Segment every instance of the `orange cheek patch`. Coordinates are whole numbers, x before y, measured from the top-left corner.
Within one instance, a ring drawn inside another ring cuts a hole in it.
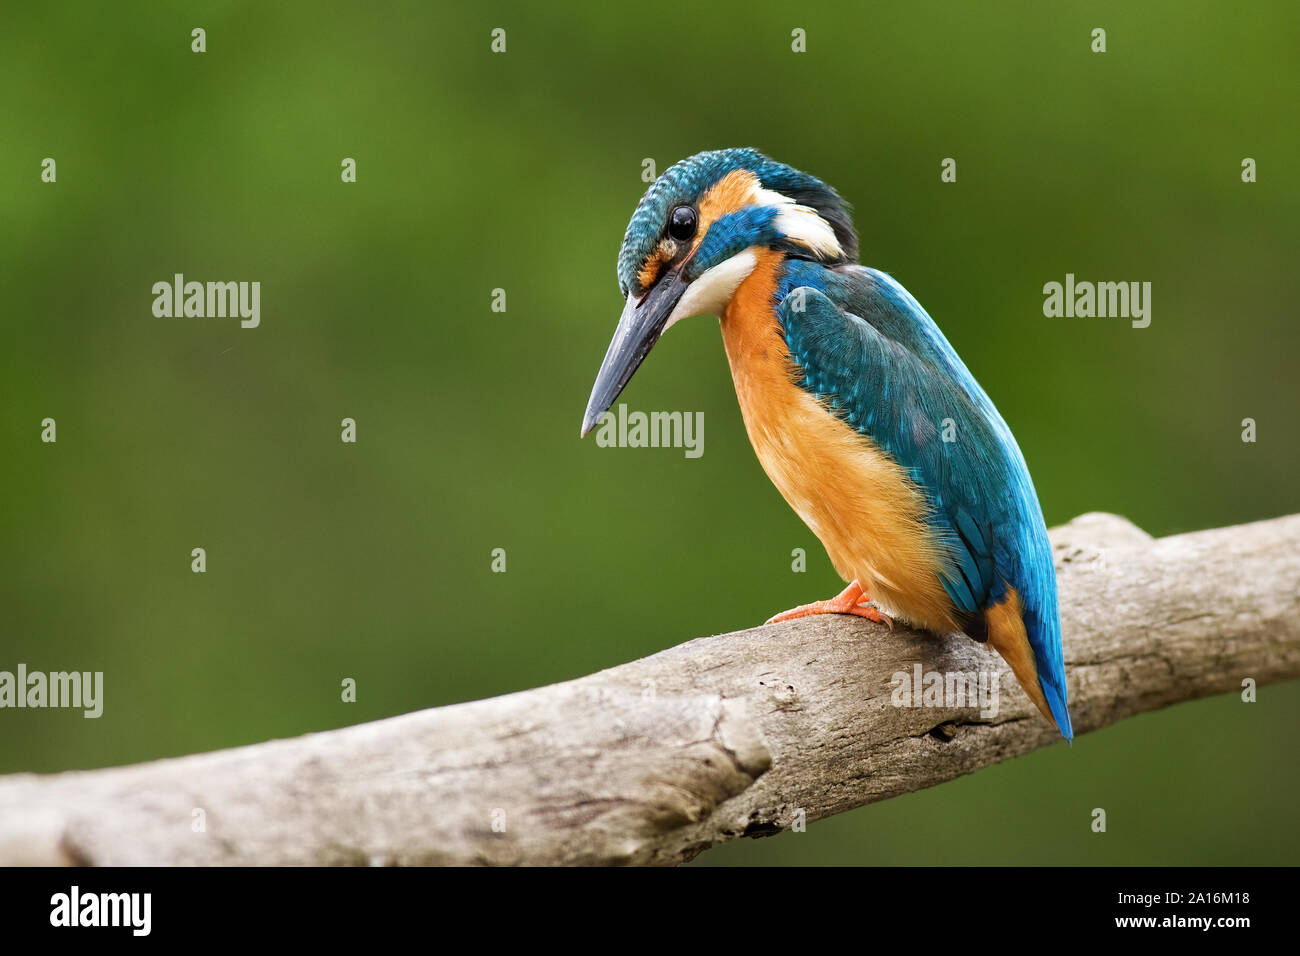
[[[638,281],[642,289],[649,289],[657,280],[664,264],[670,257],[661,243],[645,262],[638,274]]]
[[[718,181],[701,199],[698,207],[699,221],[693,251],[707,234],[712,224],[723,216],[748,206],[752,195],[760,185],[756,176],[750,170],[734,170]]]

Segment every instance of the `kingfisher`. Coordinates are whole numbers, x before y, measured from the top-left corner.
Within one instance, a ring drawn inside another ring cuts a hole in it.
[[[767,476],[823,545],[846,586],[837,596],[777,614],[768,623],[827,613],[856,615],[892,626],[894,618],[939,635],[959,633],[992,646],[1006,662],[1031,701],[1068,741],[1073,735],[1068,708],[1053,558],[1040,505],[1025,461],[1007,424],[931,317],[903,286],[886,273],[858,263],[858,241],[849,204],[827,183],[747,147],[701,152],[668,168],[644,193],[627,227],[616,265],[625,305],[593,386],[581,429],[584,437],[610,408],[663,333],[680,319],[716,314],[748,438]]]

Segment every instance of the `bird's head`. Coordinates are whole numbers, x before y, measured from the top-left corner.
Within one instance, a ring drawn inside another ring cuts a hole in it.
[[[700,153],[671,166],[647,189],[629,223],[618,258],[618,280],[626,303],[591,394],[580,433],[585,436],[614,402],[664,331],[678,320],[700,314],[721,314],[742,281],[754,270],[760,250],[775,249],[785,256],[832,264],[857,261],[857,240],[848,205],[833,188],[805,173],[772,160],[753,149],[728,149]]]

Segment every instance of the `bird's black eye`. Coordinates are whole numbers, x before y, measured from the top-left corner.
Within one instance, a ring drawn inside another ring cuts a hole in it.
[[[671,238],[678,241],[686,241],[693,237],[697,228],[697,215],[696,210],[689,206],[677,206],[670,213],[668,220],[668,233]]]

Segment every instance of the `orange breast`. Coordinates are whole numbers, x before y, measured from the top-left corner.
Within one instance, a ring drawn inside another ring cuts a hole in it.
[[[747,432],[761,465],[783,496],[821,541],[838,573],[846,580],[857,579],[871,597],[897,618],[942,634],[958,629],[952,605],[935,572],[948,559],[934,540],[924,520],[925,497],[893,459],[830,412],[826,406],[796,384],[797,370],[790,358],[772,306],[780,259],[775,252],[760,252],[756,268],[737,290],[720,320],[724,343]]]

